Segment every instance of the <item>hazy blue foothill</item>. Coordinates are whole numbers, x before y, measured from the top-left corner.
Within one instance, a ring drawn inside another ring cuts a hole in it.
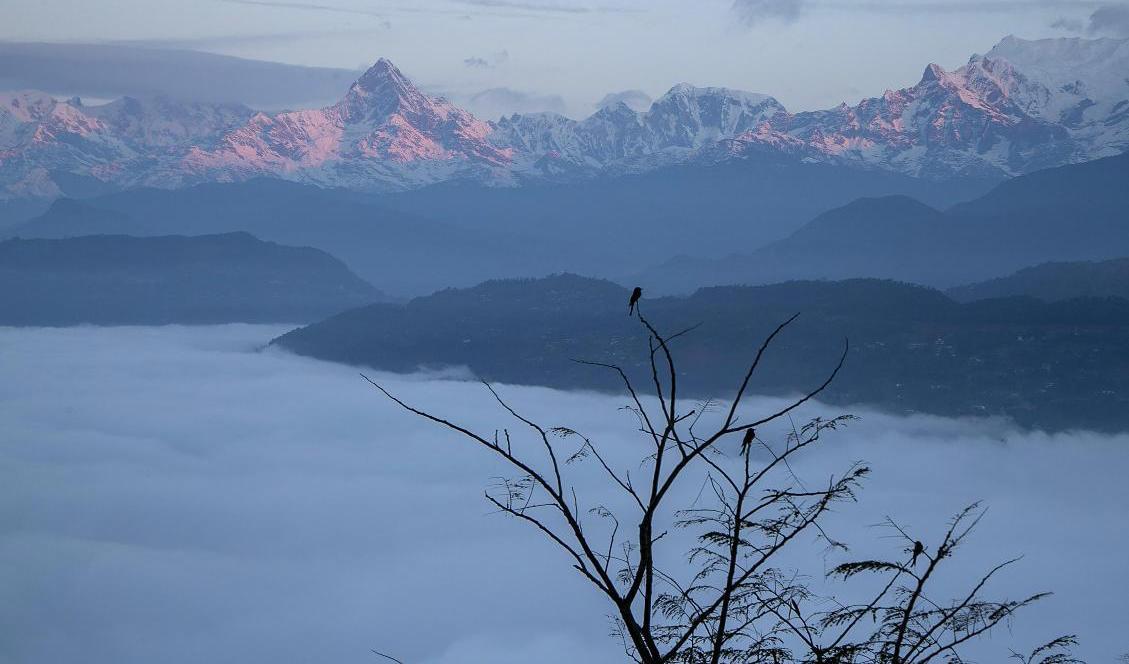
[[[288,322],[311,321],[356,306],[384,299],[384,294],[352,273],[338,260],[316,249],[284,246],[258,240],[245,232],[219,235],[139,237],[119,235],[93,235],[64,239],[12,239],[0,242],[0,325],[25,326],[202,324],[232,322]]]
[[[177,190],[139,189],[80,200],[59,199],[47,212],[7,231],[24,237],[62,237],[92,233],[156,234],[248,231],[267,240],[319,248],[344,260],[356,272],[389,293],[412,297],[450,286],[469,286],[491,278],[537,276],[564,271],[645,284],[655,292],[687,292],[708,285],[773,283],[793,279],[889,278],[946,288],[1006,275],[1024,267],[1055,260],[1104,260],[1129,255],[1123,210],[1129,205],[1129,156],[1119,156],[1023,175],[991,188],[971,182],[964,188],[822,165],[739,162],[707,169],[682,167],[602,181],[496,189],[473,186],[438,185],[412,193],[374,196],[265,179],[235,184],[204,184]],[[907,190],[934,202],[940,209],[899,192]],[[727,258],[668,257],[689,253],[703,256],[730,254]],[[851,199],[866,190],[878,195]]]
[[[1031,173],[1003,182],[981,197],[940,210],[907,196],[861,198],[839,208],[822,213],[784,239],[752,251],[718,259],[677,258],[635,275],[636,280],[670,292],[687,292],[698,286],[738,283],[757,284],[790,279],[870,277],[890,278],[942,287],[951,287],[1009,274],[1019,269],[1050,261],[1105,260],[1129,255],[1129,154]]]
[[[960,301],[1016,296],[1028,296],[1049,301],[1088,297],[1093,298],[1108,298],[1113,297],[1129,299],[1129,257],[1103,261],[1051,262],[1022,269],[1013,274],[985,281],[952,288],[947,291],[950,296]]]
[[[71,201],[61,200],[40,216],[8,231],[22,236],[59,237],[90,233],[155,234],[248,231],[267,240],[318,247],[341,258],[362,276],[393,294],[420,295],[448,286],[468,286],[490,278],[543,275],[564,270],[620,279],[653,265],[658,258],[689,252],[706,254],[758,246],[789,233],[820,212],[847,203],[860,194],[883,195],[909,193],[946,205],[983,191],[989,186],[979,179],[952,186],[883,173],[868,173],[836,166],[770,162],[739,162],[704,169],[684,167],[602,181],[496,189],[470,185],[439,185],[404,194],[373,196],[267,179],[235,184],[204,184],[178,190],[140,189]]]

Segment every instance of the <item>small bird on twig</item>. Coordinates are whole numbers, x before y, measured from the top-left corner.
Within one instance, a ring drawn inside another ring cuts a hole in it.
[[[756,435],[755,429],[751,428],[746,430],[743,439],[741,449],[741,454],[743,455],[747,454]]]
[[[629,316],[633,314],[635,310],[636,305],[640,299],[642,294],[642,289],[639,287],[635,287],[630,297],[629,304]]]
[[[924,547],[923,543],[919,541],[915,541],[912,555],[911,566],[915,566],[918,558],[924,551]]]

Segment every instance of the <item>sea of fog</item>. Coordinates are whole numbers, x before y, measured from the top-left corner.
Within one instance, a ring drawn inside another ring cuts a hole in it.
[[[282,326],[0,329],[0,663],[165,664],[374,663],[374,647],[412,664],[622,662],[622,651],[607,634],[606,607],[561,555],[522,524],[492,513],[481,492],[502,469],[485,452],[395,408],[349,368],[262,349]],[[1022,553],[1024,558],[988,587],[991,597],[1053,589],[1055,596],[1028,610],[982,645],[979,662],[1005,662],[1010,647],[1027,648],[1061,633],[1078,633],[1084,660],[1111,663],[1129,650],[1129,527],[1129,435],[1022,432],[1004,422],[892,416],[854,409],[863,419],[828,437],[823,447],[792,465],[797,476],[820,482],[857,459],[874,468],[858,503],[840,505],[828,525],[861,556],[901,546],[875,525],[889,514],[931,544],[952,512],[981,499],[990,510],[957,564],[958,577]],[[624,465],[646,451],[621,397],[501,385],[502,394],[531,418],[584,431]],[[395,393],[484,432],[514,425],[479,385],[434,377],[376,375]],[[813,579],[837,561],[809,537],[796,560]],[[582,477],[579,492],[587,501],[601,499],[595,484]],[[794,419],[841,411],[814,403]],[[772,400],[754,400],[750,415],[778,404]]]

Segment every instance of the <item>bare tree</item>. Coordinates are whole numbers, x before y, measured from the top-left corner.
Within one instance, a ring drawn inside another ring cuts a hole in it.
[[[637,308],[636,312],[649,344],[649,384],[645,395],[619,365],[588,361],[580,362],[615,374],[621,382],[650,451],[634,471],[619,468],[597,443],[568,426],[543,426],[520,414],[489,384],[484,384],[498,404],[535,442],[532,448],[506,427],[486,436],[405,402],[366,376],[366,380],[403,409],[464,436],[504,460],[516,472],[486,492],[486,499],[499,511],[526,523],[561,549],[574,569],[608,600],[616,636],[630,659],[641,664],[678,663],[693,664],[806,662],[924,664],[934,660],[959,661],[962,646],[1012,617],[1016,611],[1045,596],[1045,592],[1017,600],[986,600],[981,595],[990,579],[1015,561],[1009,560],[988,571],[955,600],[941,601],[932,595],[937,570],[947,563],[983,514],[975,504],[954,518],[931,550],[891,519],[885,524],[907,543],[903,560],[868,560],[836,566],[829,575],[839,581],[867,575],[877,580],[866,602],[845,606],[815,592],[805,577],[781,564],[782,552],[811,537],[834,550],[847,548],[824,529],[823,518],[835,504],[853,500],[869,468],[856,462],[817,486],[808,486],[792,472],[790,462],[854,418],[848,415],[793,426],[778,446],[762,441],[757,429],[783,419],[830,386],[848,356],[846,341],[840,359],[821,384],[775,411],[745,422],[739,415],[751,381],[773,341],[797,318],[791,317],[768,335],[755,353],[728,402],[697,402],[688,411],[681,398],[672,344],[690,329],[664,337]],[[570,475],[574,465],[583,462],[602,475],[624,508],[583,502]],[[1067,637],[1033,653],[1023,664],[1066,664],[1054,655],[1074,642]],[[688,505],[682,501],[685,485],[701,485],[704,491]],[[742,441],[737,458],[718,449],[726,439]]]

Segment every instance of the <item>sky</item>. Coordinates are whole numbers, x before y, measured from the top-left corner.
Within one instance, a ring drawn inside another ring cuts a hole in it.
[[[502,103],[521,110],[552,109],[583,117],[606,95],[632,90],[655,98],[678,82],[731,87],[774,95],[794,111],[828,107],[915,83],[929,62],[953,69],[1010,33],[1027,38],[1129,36],[1129,5],[1120,0],[417,0],[0,0],[0,40],[137,43],[195,49],[279,62],[359,69],[387,56],[423,86],[464,99],[488,90],[510,97]]]
[[[481,493],[502,469],[480,450],[399,410],[368,387],[352,368],[259,349],[286,327],[235,325],[218,327],[0,329],[0,594],[0,664],[82,661],[86,664],[286,664],[292,662],[377,663],[372,647],[414,664],[622,662],[622,653],[607,635],[606,607],[560,553],[523,525],[493,513]],[[993,598],[1049,590],[1057,592],[980,645],[978,661],[1005,661],[1009,648],[1025,649],[1064,633],[1078,633],[1086,662],[1112,662],[1129,648],[1124,631],[1127,531],[1117,527],[1129,502],[1129,437],[1076,432],[1051,435],[1017,430],[1003,421],[892,416],[855,410],[862,419],[826,437],[817,453],[795,459],[793,472],[817,482],[861,459],[874,469],[856,504],[841,504],[826,524],[833,535],[853,545],[851,556],[886,555],[899,544],[873,525],[890,515],[927,543],[935,543],[949,516],[974,500],[983,500],[988,513],[955,564],[954,582],[1017,554],[1025,557],[987,588]],[[619,397],[500,385],[501,393],[522,412],[547,425],[569,425],[599,442],[614,465],[640,459],[646,448]],[[394,392],[482,432],[513,425],[479,385],[435,377],[375,375]],[[788,560],[817,580],[832,563],[816,541],[802,541]],[[585,504],[610,501],[605,484],[591,481],[583,465],[569,467]],[[839,413],[815,403],[797,418]],[[778,405],[774,400],[752,399],[749,414]],[[697,485],[677,495],[692,504]],[[514,446],[534,443],[517,432]]]

